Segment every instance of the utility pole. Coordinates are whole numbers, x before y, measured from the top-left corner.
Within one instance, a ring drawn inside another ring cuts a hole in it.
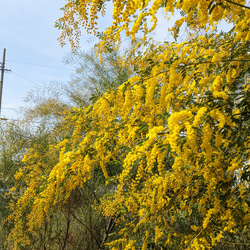
[[[3,82],[5,67],[5,60],[6,50],[4,47],[3,56],[3,60],[1,64],[1,74],[0,89],[0,115],[1,117],[1,112],[2,98],[3,86]]]

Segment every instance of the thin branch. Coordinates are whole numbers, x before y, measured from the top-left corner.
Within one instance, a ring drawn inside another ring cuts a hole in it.
[[[227,244],[240,245],[250,245],[250,243],[243,243],[229,242],[221,241],[221,243]]]
[[[65,249],[67,242],[69,229],[70,223],[70,219],[71,218],[67,217],[67,226],[65,235],[64,244],[62,249]]]
[[[95,240],[99,247],[100,244],[98,240],[93,233],[93,231],[79,219],[76,217],[74,213],[71,213],[72,216],[83,226],[88,230]]]
[[[250,113],[249,111],[244,111],[246,112],[237,113],[232,115],[233,118],[235,116],[248,114]]]
[[[229,0],[224,0],[227,2],[241,7],[244,8],[250,9],[250,7],[237,3]]]
[[[235,62],[233,61],[240,62],[249,62],[250,60],[250,59],[228,59],[226,60],[222,60],[217,63],[218,62],[207,61],[194,63],[190,63],[183,65],[186,66],[192,65],[207,64],[217,64],[221,62]]]
[[[109,229],[110,226],[112,221],[112,217],[110,215],[108,222],[108,224],[105,230],[105,235],[104,236],[101,244],[99,250],[102,249],[103,246],[108,237]]]
[[[102,242],[99,248],[99,250],[101,250],[102,249],[104,244],[107,239],[110,232],[111,232],[115,225],[115,221],[119,216],[120,215],[116,216],[116,218],[114,219],[110,216],[108,220],[108,224],[105,230],[105,234],[103,238]]]
[[[250,60],[250,59],[234,59],[230,60],[230,59],[228,60],[224,60],[220,61],[217,63],[209,61],[200,62],[194,63],[190,63],[183,65],[179,65],[176,67],[184,67],[203,64],[217,64],[223,62],[230,62],[234,61],[245,62],[249,62]],[[158,76],[167,72],[168,72],[168,70],[164,70],[166,71],[160,72],[159,73],[152,75],[154,76],[148,76],[150,77],[143,78],[143,76],[141,76],[141,79],[142,81],[151,79],[152,78]],[[181,62],[180,64],[182,64]]]

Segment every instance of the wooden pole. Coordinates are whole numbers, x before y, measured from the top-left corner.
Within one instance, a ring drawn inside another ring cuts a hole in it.
[[[1,116],[2,99],[3,85],[4,72],[5,70],[5,61],[6,49],[4,48],[3,54],[3,58],[1,66],[1,74],[0,89],[0,118]]]

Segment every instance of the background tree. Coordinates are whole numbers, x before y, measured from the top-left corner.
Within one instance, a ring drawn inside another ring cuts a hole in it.
[[[8,179],[8,186],[5,181],[3,185],[4,189],[1,198],[3,201],[1,208],[2,214],[1,219],[3,220],[8,217],[10,210],[6,210],[5,207],[11,200],[2,196],[6,191],[13,187],[13,183],[15,182],[14,200],[20,198],[30,185],[35,186],[41,185],[42,180],[39,181],[42,175],[47,176],[51,170],[58,158],[58,151],[56,150],[53,155],[49,155],[50,147],[67,137],[71,138],[73,130],[73,124],[68,124],[63,119],[74,106],[75,114],[78,113],[79,107],[83,107],[92,103],[100,97],[100,95],[108,89],[115,89],[122,83],[123,79],[128,79],[128,75],[132,73],[130,69],[121,67],[118,52],[110,52],[110,54],[105,54],[106,61],[105,65],[101,64],[99,60],[94,57],[94,51],[87,53],[79,52],[71,56],[67,56],[67,63],[72,63],[77,67],[75,76],[78,78],[71,79],[70,84],[65,84],[54,82],[45,85],[44,88],[32,91],[27,95],[26,101],[30,105],[22,110],[24,117],[22,123],[25,127],[29,136],[16,133],[22,131],[20,123],[13,122],[12,129],[8,126],[3,128],[5,137],[2,142],[2,162],[1,166],[4,180]],[[31,248],[40,249],[42,245],[44,248],[53,249],[57,248],[64,249],[88,248],[97,249],[106,242],[107,234],[113,228],[114,224],[111,218],[105,219],[100,212],[95,210],[93,206],[100,203],[100,199],[108,189],[105,185],[105,180],[101,174],[101,170],[97,170],[93,174],[93,178],[83,187],[78,187],[71,196],[69,201],[62,208],[60,212],[52,212],[50,215],[50,220],[44,224],[42,230],[33,233],[29,233],[29,243]],[[2,234],[4,243],[6,235],[16,225],[11,223],[6,223],[2,229],[6,234]],[[22,160],[25,153],[32,155],[33,159],[29,168]],[[19,182],[19,176],[14,174],[19,168],[19,173],[24,173],[24,178]],[[14,159],[17,167],[12,167]],[[40,177],[36,180],[32,179],[36,175]],[[7,157],[9,159],[8,168],[6,161]],[[94,87],[90,88],[90,80]],[[29,211],[29,205],[25,208]],[[89,75],[92,71],[92,77]],[[88,64],[88,68],[84,67]],[[7,121],[6,125],[10,125]]]
[[[25,152],[25,148],[27,148],[31,145],[33,138],[32,132],[30,134],[30,129],[25,123],[16,121],[10,121],[2,119],[4,120],[0,120],[0,129],[1,133],[0,148],[0,217],[1,223],[9,215],[10,211],[8,204],[11,200],[4,196],[9,189],[13,187],[15,182],[14,175],[16,171],[25,165],[21,162],[23,156]],[[0,248],[5,250],[4,242],[8,233],[10,229],[10,225],[2,223],[0,225],[1,236],[0,241]]]
[[[66,89],[67,92],[75,102],[74,106],[86,106],[93,103],[99,97],[104,93],[110,90],[114,90],[118,88],[123,83],[127,81],[132,74],[132,69],[127,66],[123,65],[124,58],[128,58],[130,53],[129,49],[123,51],[123,59],[120,51],[111,50],[107,53],[102,53],[102,60],[98,57],[96,57],[96,50],[91,50],[90,52],[86,53],[82,51],[77,51],[72,54],[70,54],[66,57],[65,62],[67,64],[74,65],[76,68],[76,72],[72,76],[70,85]]]

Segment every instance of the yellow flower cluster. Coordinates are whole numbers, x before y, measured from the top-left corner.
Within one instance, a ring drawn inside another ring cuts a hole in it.
[[[205,28],[215,28],[219,21],[224,20],[229,23],[234,23],[236,34],[235,41],[249,42],[250,34],[249,28],[250,22],[250,11],[248,7],[244,8],[247,4],[245,0],[238,0],[237,2],[216,0],[211,2],[202,0],[169,0],[165,3],[160,0],[143,1],[135,0],[129,0],[125,2],[118,0],[113,0],[113,15],[112,13],[113,22],[111,26],[105,30],[106,39],[112,44],[116,42],[120,43],[121,36],[120,34],[124,29],[126,36],[131,36],[133,40],[136,34],[142,30],[145,36],[156,28],[157,24],[157,13],[163,8],[165,15],[165,20],[169,20],[169,13],[174,16],[175,10],[182,11],[185,15],[176,21],[172,30],[176,38],[178,34],[180,26],[184,23],[188,24],[189,28],[195,30]],[[56,26],[62,29],[62,33],[59,39],[62,45],[66,44],[64,40],[68,37],[73,49],[77,48],[79,44],[80,29],[83,27],[90,33],[97,34],[97,23],[99,16],[98,14],[105,15],[107,3],[104,1],[93,0],[95,1],[85,0],[76,1],[72,0],[67,0],[64,9],[64,16],[56,21]],[[138,15],[135,19],[134,15]]]

